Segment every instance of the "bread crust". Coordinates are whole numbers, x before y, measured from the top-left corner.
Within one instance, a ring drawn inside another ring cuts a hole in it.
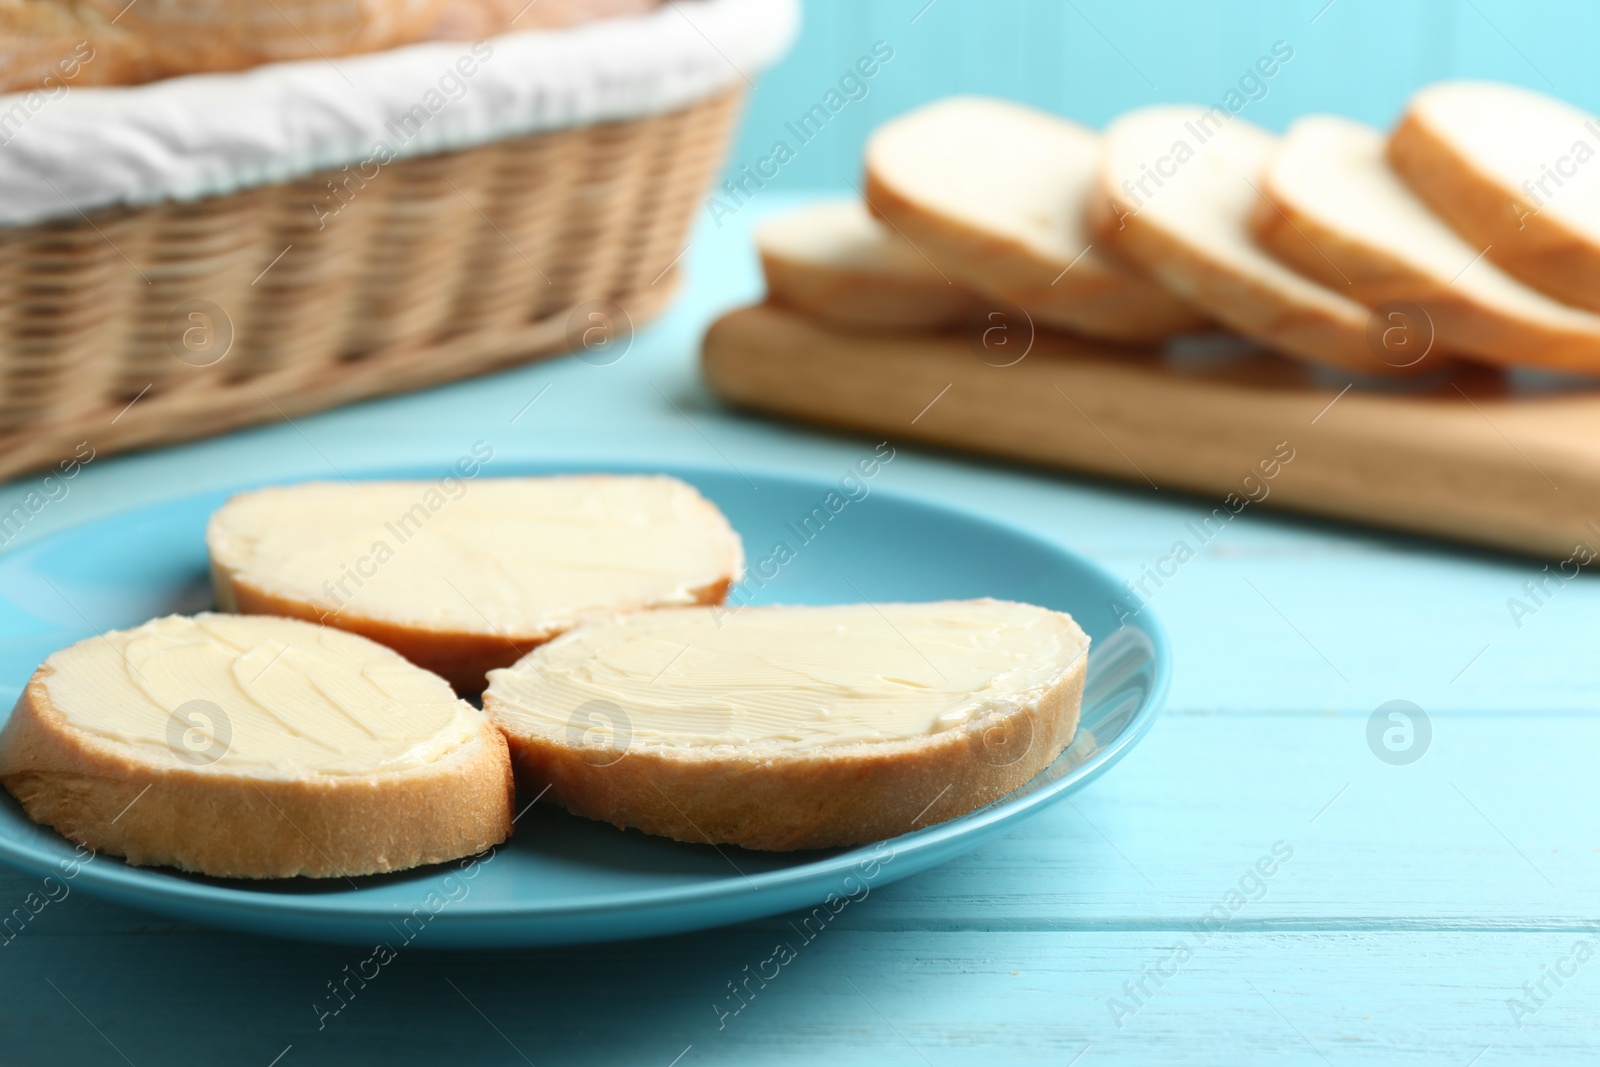
[[[503,0],[282,0],[269,4],[183,0],[83,0],[70,4],[47,0],[0,0],[0,91],[9,92],[69,85],[131,85],[184,74],[241,70],[271,62],[334,57],[380,51],[426,40],[479,41],[513,31],[561,29],[600,19],[643,16],[658,8],[660,0]],[[63,62],[90,56],[63,78]]]
[[[1563,223],[1557,216],[1536,211],[1526,203],[1522,190],[1508,189],[1458,151],[1449,138],[1413,109],[1405,114],[1388,141],[1388,161],[1418,196],[1473,245],[1487,248],[1486,257],[1516,277],[1558,299],[1578,307],[1600,310],[1600,243]]]
[[[1217,263],[1166,232],[1124,202],[1109,180],[1102,180],[1102,194],[1090,204],[1089,224],[1097,239],[1115,247],[1130,259],[1145,265],[1155,277],[1241,333],[1292,356],[1340,368],[1375,374],[1400,374],[1430,371],[1438,364],[1429,359],[1409,367],[1397,367],[1379,360],[1367,343],[1367,315],[1354,312],[1344,316],[1287,298],[1277,287],[1245,273],[1220,269]]]
[[[0,91],[10,92],[53,87],[63,81],[73,86],[131,85],[184,74],[241,70],[268,62],[334,57],[383,50],[423,40],[457,0],[284,0],[260,5],[243,2],[209,3],[192,0],[86,0],[71,4],[37,0],[0,0]],[[63,63],[75,57],[83,61],[65,75]]]
[[[472,855],[507,839],[511,833],[514,793],[506,742],[487,720],[473,740],[442,759],[421,767],[374,775],[268,779],[211,767],[180,768],[159,764],[133,749],[72,726],[51,702],[44,682],[55,669],[45,664],[34,673],[0,735],[0,780],[31,818],[96,851],[122,856],[134,866],[161,865],[222,878],[341,877],[389,872]]]
[[[505,33],[569,27],[600,19],[644,16],[654,11],[662,0],[543,0],[531,5],[525,0],[448,0],[429,34],[429,38],[440,40],[478,41]]]
[[[898,229],[944,271],[990,297],[1013,302],[1042,325],[1067,329],[1126,344],[1157,341],[1173,335],[1209,328],[1207,320],[1155,280],[1134,269],[1061,271],[1057,263],[1047,261],[1021,242],[971,226],[963,220],[944,214],[900,191],[873,171],[869,154],[864,193],[870,212]]]
[[[1017,790],[1053,762],[1072,741],[1078,723],[1088,656],[1080,655],[1038,698],[1007,712],[995,712],[961,728],[896,742],[842,746],[794,752],[773,749],[681,748],[636,744],[622,749],[572,746],[564,737],[506,731],[520,793],[561,805],[574,814],[690,843],[732,844],[755,850],[781,851],[842,846],[889,838],[962,816]],[[485,693],[484,709],[504,727],[493,691]]]
[[[125,28],[129,36],[151,51],[164,76],[205,71],[239,70],[264,63],[349,55],[378,51],[420,41],[454,0],[279,0],[265,6],[233,0],[142,0],[130,8],[124,0],[88,0],[106,18]]]
[[[108,25],[96,12],[32,0],[0,0],[0,92],[47,91],[53,96],[66,87],[138,83],[159,76],[147,49],[139,49],[122,29]]]
[[[1564,329],[1531,317],[1509,314],[1475,300],[1460,289],[1407,265],[1400,259],[1324,224],[1316,215],[1299,210],[1292,197],[1281,195],[1269,177],[1262,184],[1266,198],[1257,205],[1250,223],[1256,239],[1276,257],[1326,286],[1341,289],[1364,306],[1377,307],[1392,301],[1411,301],[1424,307],[1436,333],[1436,353],[1446,349],[1505,366],[1535,366],[1585,373],[1600,371],[1600,334]]]

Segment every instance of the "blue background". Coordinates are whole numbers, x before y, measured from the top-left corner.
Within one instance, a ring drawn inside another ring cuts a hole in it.
[[[1249,508],[1151,601],[1172,635],[1176,673],[1168,709],[1146,740],[1103,780],[971,855],[883,889],[847,911],[738,1016],[720,1028],[713,1006],[789,932],[786,918],[650,941],[532,952],[410,952],[324,1030],[310,1008],[354,956],[347,950],[250,938],[107,904],[81,892],[47,908],[0,954],[0,1063],[310,1063],[417,1062],[728,1065],[1205,1064],[1570,1065],[1594,1059],[1600,1040],[1600,962],[1591,959],[1520,1019],[1510,1005],[1583,942],[1599,945],[1600,863],[1595,757],[1600,750],[1600,582],[1586,574],[1519,623],[1507,610],[1542,563],[1273,512]],[[893,43],[897,56],[749,208],[716,229],[705,216],[686,257],[690,286],[614,366],[557,358],[481,379],[135,456],[98,459],[29,525],[26,538],[160,499],[257,481],[448,461],[482,438],[509,462],[720,464],[833,478],[880,441],[775,423],[723,408],[704,392],[696,363],[700,334],[717,313],[761,297],[747,227],[810,189],[844,190],[857,173],[860,140],[876,121],[951,90],[998,92],[1096,123],[1145,101],[1215,98],[1279,38],[1297,53],[1245,116],[1275,128],[1317,107],[1384,123],[1420,83],[1452,74],[1495,77],[1547,89],[1595,109],[1598,6],[1338,0],[1313,25],[1320,3],[1026,4],[939,0],[913,25],[919,2],[814,2],[798,49],[760,82],[734,159],[754,159],[877,38]],[[880,484],[982,512],[1078,550],[1127,579],[1164,554],[1212,501],[903,445]],[[1171,951],[1278,843],[1294,852],[1260,892],[1127,1018],[1110,1004]],[[1377,759],[1366,738],[1373,710],[1391,699],[1414,700],[1431,720],[1432,741],[1420,761],[1401,767]],[[0,913],[35,889],[33,876],[0,871]],[[26,492],[27,479],[0,489],[0,509]]]
[[[1286,41],[1296,54],[1270,81],[1266,97],[1248,105],[1240,115],[1277,131],[1308,111],[1329,111],[1383,126],[1395,120],[1410,93],[1430,81],[1459,76],[1503,80],[1550,92],[1595,111],[1600,105],[1595,46],[1600,42],[1600,5],[1573,0],[1536,4],[1514,0],[1334,0],[1237,0],[1133,3],[1102,0],[934,0],[808,0],[799,43],[783,61],[759,78],[729,170],[766,155],[774,138],[787,137],[782,127],[817,100],[878,40],[893,46],[896,55],[869,83],[869,96],[844,108],[768,187],[772,189],[838,188],[859,180],[861,145],[876,124],[918,105],[955,92],[991,94],[1034,105],[1098,128],[1122,111],[1147,104],[1218,100],[1275,41]]]

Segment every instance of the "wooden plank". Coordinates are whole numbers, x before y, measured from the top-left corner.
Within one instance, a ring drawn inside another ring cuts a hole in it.
[[[712,391],[731,403],[771,413],[1075,469],[1156,487],[1182,488],[1216,498],[1219,523],[1271,480],[1262,503],[1565,560],[1579,544],[1600,556],[1600,395],[1592,391],[1515,395],[1497,373],[1477,372],[1424,381],[1406,393],[1324,384],[1310,371],[1261,354],[1195,364],[1039,332],[1021,359],[1004,366],[974,338],[955,334],[847,333],[767,304],[731,313],[712,325],[704,341],[703,369]]]

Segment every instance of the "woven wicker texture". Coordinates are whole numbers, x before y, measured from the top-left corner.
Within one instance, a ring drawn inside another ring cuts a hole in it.
[[[723,155],[741,94],[726,91],[681,111],[640,119],[539,134],[462,151],[337,171],[199,201],[103,211],[60,222],[0,230],[0,478],[55,464],[85,439],[100,453],[175,441],[482,373],[574,347],[587,328],[632,328],[659,310],[670,295],[693,214]],[[621,308],[592,318],[596,300]]]

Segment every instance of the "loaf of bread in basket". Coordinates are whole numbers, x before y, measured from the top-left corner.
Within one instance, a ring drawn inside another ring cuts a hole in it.
[[[131,85],[182,74],[241,70],[269,62],[336,57],[379,51],[425,40],[478,40],[513,31],[568,26],[595,19],[645,13],[657,5],[655,0],[385,0],[162,0],[0,0],[0,92],[58,89],[62,85]]]

